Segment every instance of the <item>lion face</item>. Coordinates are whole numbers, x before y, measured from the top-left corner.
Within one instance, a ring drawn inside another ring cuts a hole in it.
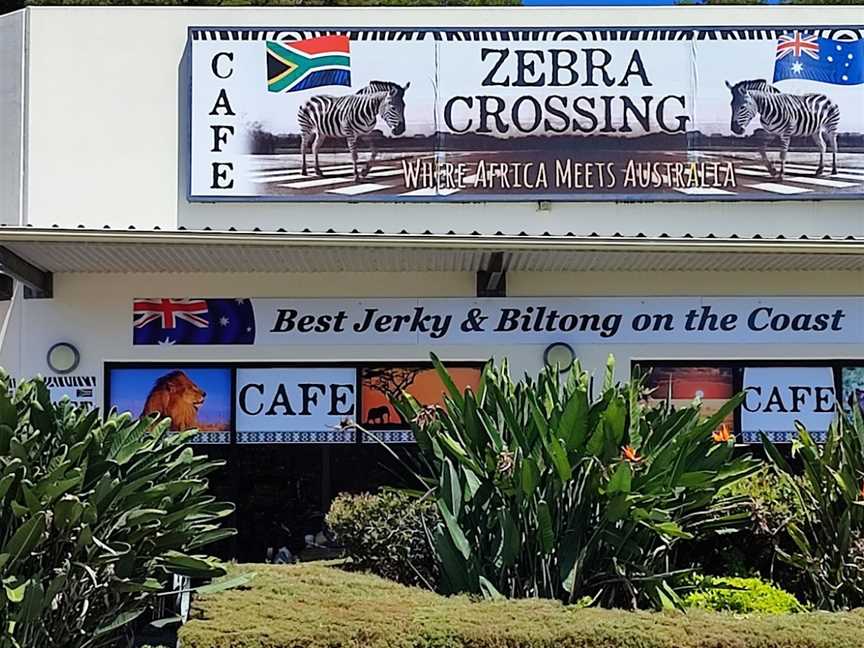
[[[176,398],[182,400],[185,404],[194,408],[196,413],[204,403],[207,394],[196,385],[183,371],[175,373],[179,374],[169,382],[168,386],[171,393],[175,394]]]
[[[177,370],[164,375],[157,380],[148,397],[144,407],[143,415],[156,414],[172,418],[172,429],[183,431],[198,427],[197,415],[206,398],[206,393],[182,371]]]

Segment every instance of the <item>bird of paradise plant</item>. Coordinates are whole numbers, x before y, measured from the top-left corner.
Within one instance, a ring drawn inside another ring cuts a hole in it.
[[[864,479],[864,418],[860,409],[856,404],[850,413],[840,412],[829,430],[825,443],[819,445],[803,426],[797,425],[798,436],[791,446],[791,454],[803,464],[803,478],[794,478],[798,473],[769,439],[763,435],[763,443],[769,456],[784,477],[799,503],[803,518],[790,522],[786,528],[796,550],[787,552],[778,549],[779,558],[803,572],[809,584],[809,598],[817,607],[834,610],[864,606],[864,486],[858,486]]]
[[[668,405],[648,406],[640,378],[621,384],[614,382],[614,365],[611,357],[600,392],[592,395],[591,376],[576,363],[564,379],[557,371],[545,369],[534,379],[512,380],[506,363],[485,367],[478,390],[460,391],[437,358],[432,359],[447,390],[446,408],[424,408],[407,393],[396,404],[405,420],[412,421],[417,443],[432,470],[432,494],[436,499],[442,522],[432,533],[446,591],[483,593],[488,596],[549,597],[571,602],[587,597],[609,607],[672,606],[680,601],[673,584],[678,550],[693,538],[731,529],[746,518],[741,498],[715,499],[719,490],[757,470],[758,464],[748,456],[735,457],[732,443],[716,443],[711,434],[743,398],[738,395],[707,419],[700,414],[698,403],[677,410]]]

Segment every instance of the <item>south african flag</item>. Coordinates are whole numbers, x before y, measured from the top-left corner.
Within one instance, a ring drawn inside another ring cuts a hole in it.
[[[272,41],[266,41],[268,90],[272,92],[291,92],[329,85],[351,86],[349,40],[348,35],[335,35],[280,43]]]

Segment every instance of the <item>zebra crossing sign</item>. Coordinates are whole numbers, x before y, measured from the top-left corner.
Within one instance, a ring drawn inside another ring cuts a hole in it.
[[[829,28],[674,28],[619,29],[289,28],[190,28],[190,201],[506,201],[850,199],[864,195],[864,24]]]

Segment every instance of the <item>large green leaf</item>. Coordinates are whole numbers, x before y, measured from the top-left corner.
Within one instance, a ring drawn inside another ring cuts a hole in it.
[[[539,528],[538,535],[542,549],[545,554],[550,554],[554,546],[555,536],[555,531],[553,527],[553,522],[549,506],[546,501],[541,500],[537,506],[537,516]]]
[[[631,491],[632,471],[630,465],[626,462],[620,462],[609,481],[607,488],[607,494],[612,495],[622,493],[626,494]]]
[[[557,472],[558,476],[562,482],[567,482],[571,480],[572,476],[572,467],[568,459],[566,451],[557,438],[553,436],[546,439],[546,447],[552,462]]]
[[[445,593],[455,593],[469,591],[473,591],[473,580],[470,575],[467,561],[461,552],[454,546],[451,535],[442,526],[435,530],[433,542],[442,567],[443,585]]]
[[[770,439],[762,432],[759,433],[764,447],[768,456],[775,466],[786,474],[794,474],[794,473],[788,463]]]
[[[440,495],[453,515],[458,518],[460,513],[463,499],[461,483],[455,467],[449,458],[444,460],[444,469],[441,475],[441,486],[439,490]]]
[[[20,526],[0,550],[0,552],[9,554],[8,564],[13,565],[17,560],[29,555],[42,540],[42,536],[46,529],[47,513],[39,511]]]
[[[627,408],[624,399],[619,396],[611,400],[602,415],[602,419],[609,443],[617,448],[623,444],[626,427]]]
[[[464,398],[462,392],[457,388],[450,375],[438,357],[433,353],[431,357],[434,367],[438,375],[445,387],[449,395],[460,410],[464,408]]]
[[[521,487],[526,498],[532,497],[540,481],[540,472],[534,458],[529,456],[522,459],[521,464]]]
[[[94,633],[94,637],[98,637],[112,633],[127,625],[139,617],[145,611],[145,607],[123,612],[113,617],[113,620],[97,628]]]
[[[209,578],[225,574],[225,569],[219,562],[214,559],[190,556],[180,552],[171,550],[159,557],[158,561],[161,566],[171,573],[196,578]]]
[[[718,428],[727,418],[732,413],[742,404],[746,396],[746,392],[741,392],[726,402],[715,412],[704,421],[697,426],[697,435],[702,436],[707,436]]]
[[[560,435],[563,440],[568,451],[580,451],[585,445],[588,433],[588,415],[589,407],[587,393],[581,390],[577,390],[572,393],[566,403],[559,422]]]
[[[453,545],[466,561],[471,557],[471,547],[457,520],[449,510],[444,502],[439,499],[439,511],[445,523],[446,530],[450,538]]]
[[[519,555],[521,548],[521,537],[515,521],[509,510],[503,508],[498,510],[497,516],[501,531],[502,542],[501,545],[501,562],[504,567],[512,566],[516,561]]]

